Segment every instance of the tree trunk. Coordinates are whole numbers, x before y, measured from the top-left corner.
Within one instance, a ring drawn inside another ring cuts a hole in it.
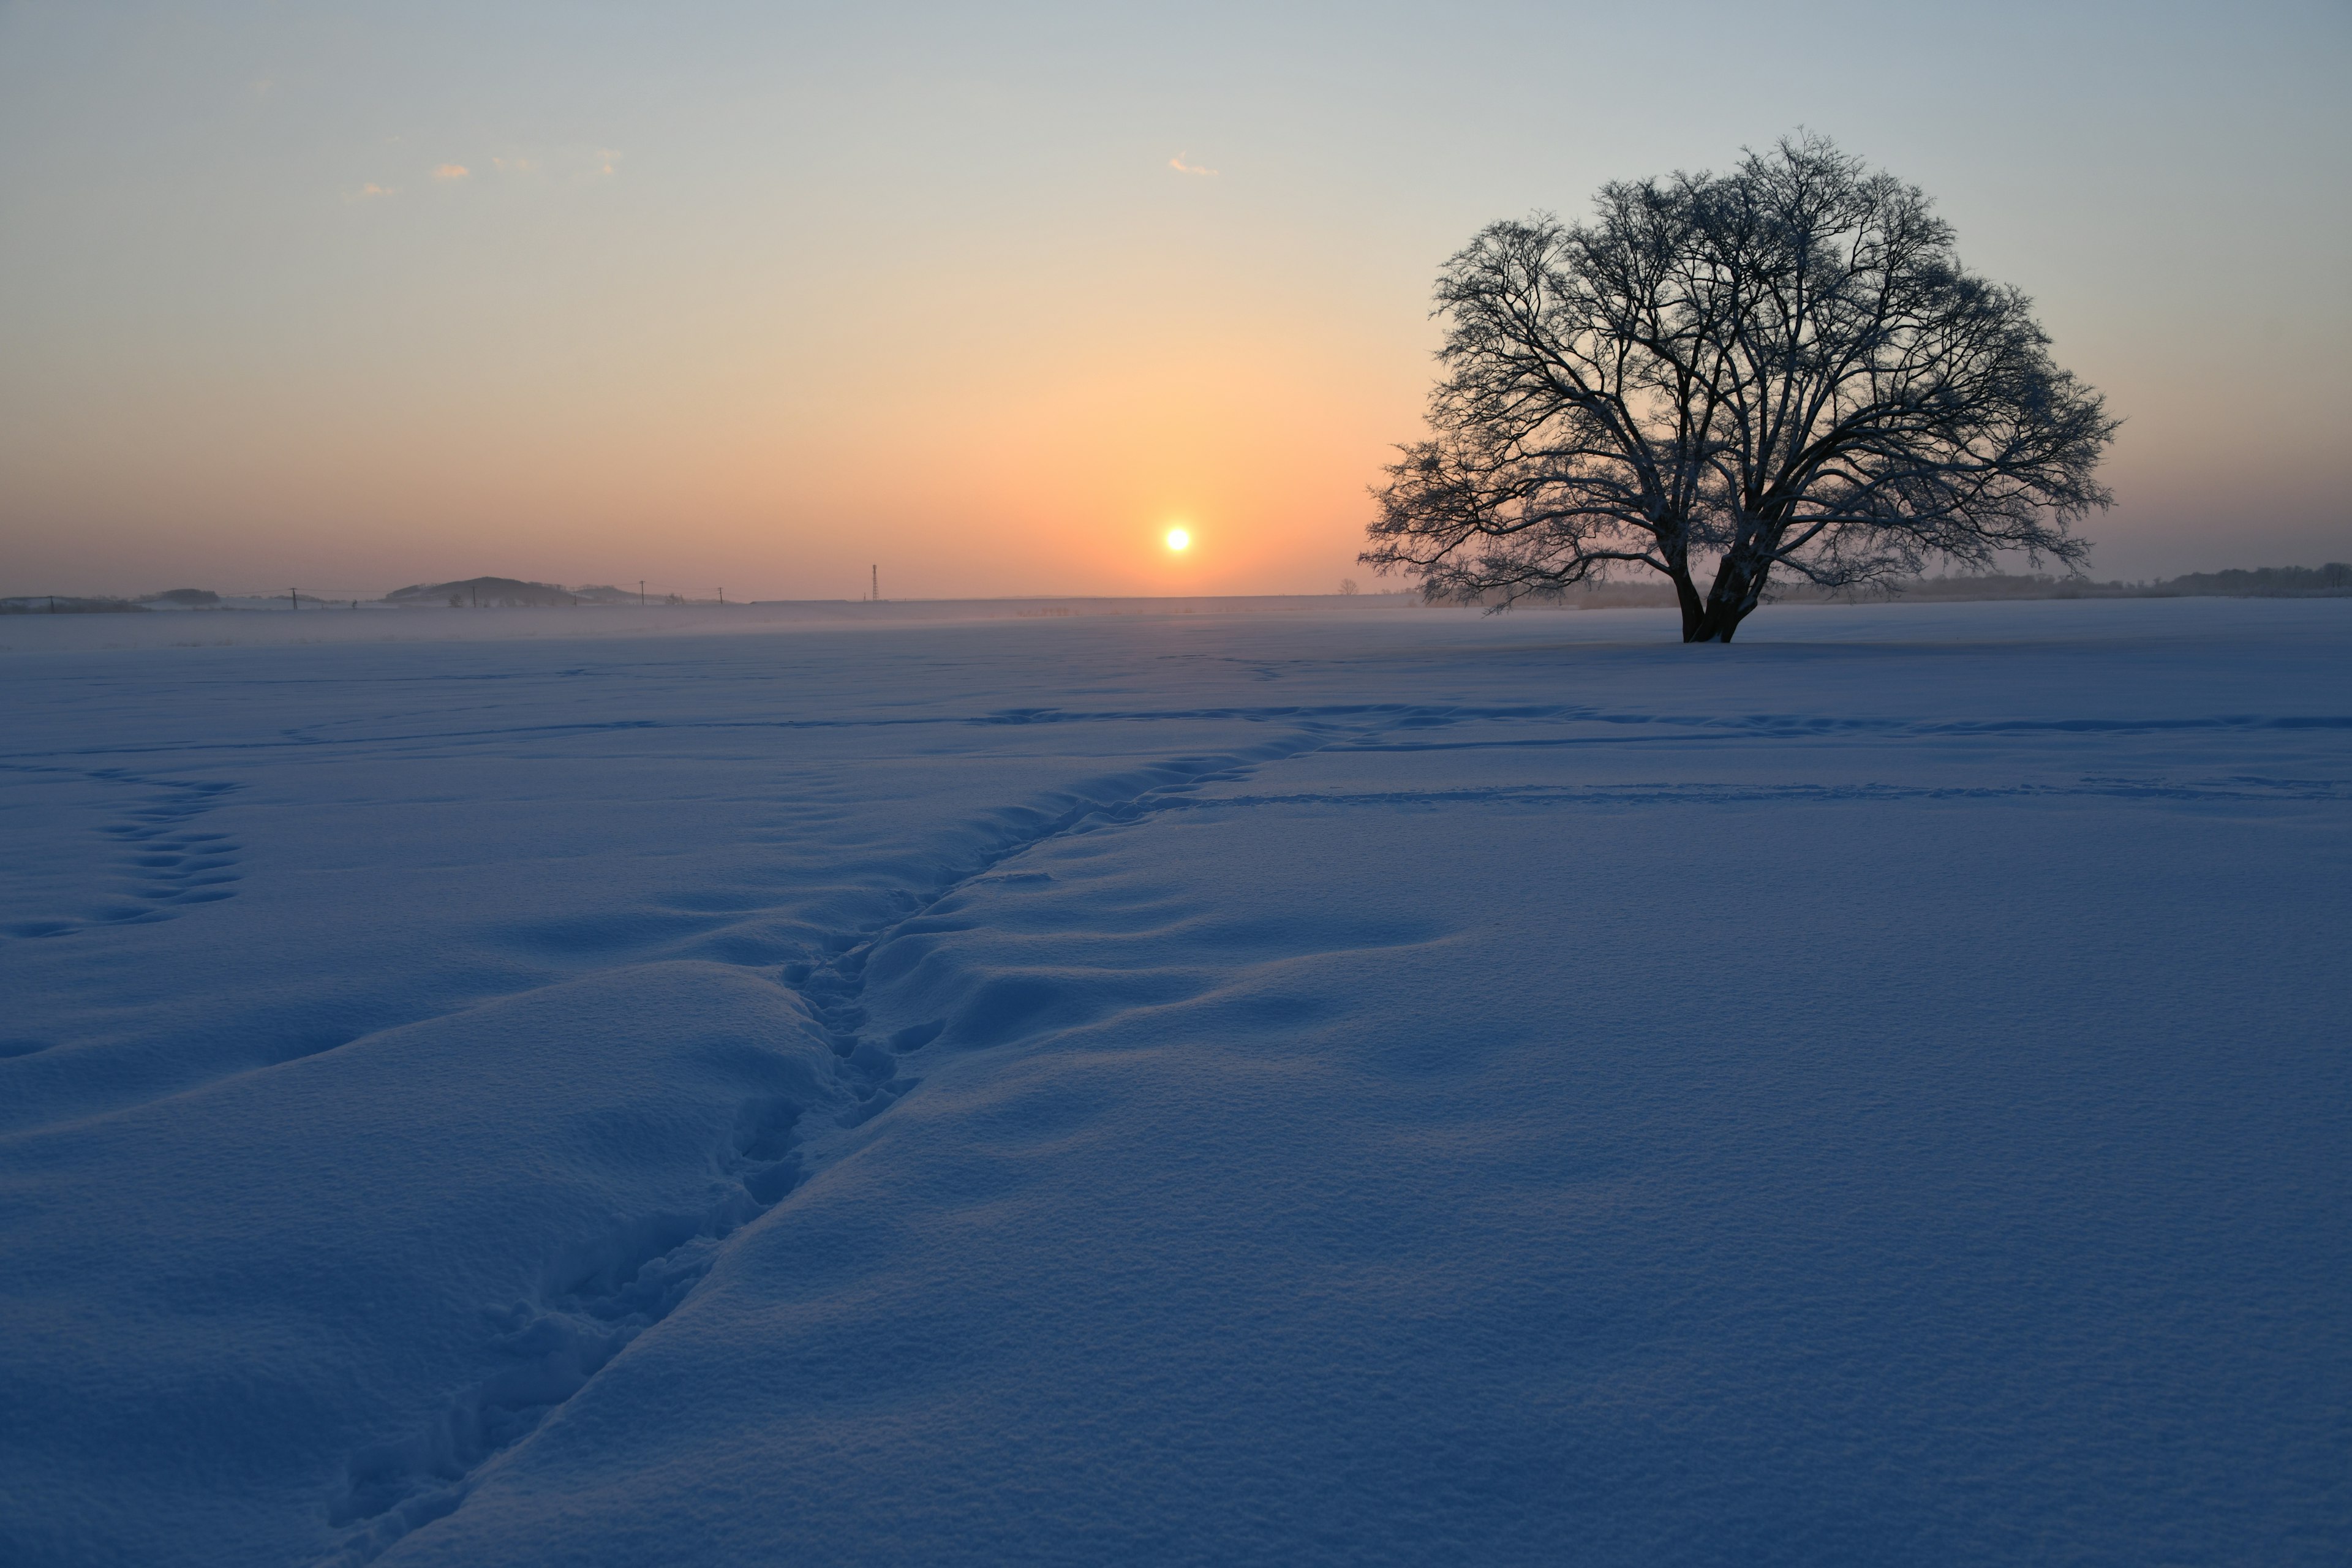
[[[1682,616],[1684,641],[1688,642],[1701,640],[1696,634],[1704,620],[1706,607],[1694,584],[1685,561],[1670,558],[1668,575],[1675,590]]]
[[[1738,626],[1755,607],[1769,568],[1769,562],[1750,564],[1736,552],[1724,556],[1706,600],[1695,618],[1689,599],[1684,600],[1685,642],[1731,642]]]

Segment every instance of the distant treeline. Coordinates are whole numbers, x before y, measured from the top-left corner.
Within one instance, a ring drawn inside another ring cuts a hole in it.
[[[2143,591],[2146,596],[2176,596],[2189,595],[2282,597],[2336,596],[2352,594],[2352,563],[2330,563],[2317,568],[2281,567],[2190,574],[2159,582]]]
[[[146,605],[124,599],[109,597],[81,597],[64,595],[18,595],[0,599],[0,615],[18,615],[41,613],[69,614],[143,613],[149,608]]]
[[[2066,600],[2206,596],[2294,598],[2352,596],[2352,563],[2332,563],[2315,568],[2293,566],[2200,573],[2137,584],[2043,574],[1984,574],[1914,579],[1864,590],[1832,593],[1800,584],[1772,591],[1781,602]],[[575,588],[503,578],[478,578],[397,589],[379,602],[405,606],[511,607],[641,603],[640,593],[606,584]],[[37,595],[0,597],[0,615],[143,613],[154,605],[207,609],[221,605],[220,596],[208,590],[177,589],[136,599]],[[1676,600],[1665,584],[1597,583],[1565,590],[1553,603],[1576,608],[1672,607]],[[289,606],[340,605],[343,602],[288,595]],[[641,601],[679,605],[688,602],[674,594],[654,594]],[[1022,611],[1025,615],[1069,615],[1068,609]],[[1404,598],[1381,593],[1373,598]]]
[[[368,603],[398,606],[501,608],[655,602],[685,604],[677,595],[646,595],[608,584],[572,588],[502,577],[481,578],[404,587]],[[362,601],[345,595],[328,598],[291,589],[277,594],[245,595],[243,606],[226,603],[222,595],[211,590],[179,588],[133,598],[25,595],[0,599],[0,614],[79,614],[137,613],[154,608],[219,609],[257,606],[257,603],[290,609],[358,605]]]
[[[1901,584],[1897,596],[1952,600],[2179,597],[2182,596],[2304,597],[2352,595],[2352,564],[2335,563],[2314,568],[2289,566],[2195,574],[2137,584],[2033,574],[1966,576],[1923,579]]]
[[[2196,596],[2261,597],[2313,597],[2352,596],[2352,563],[2332,563],[2315,568],[2294,566],[2193,574],[2135,584],[2035,574],[1995,574],[1912,579],[1864,590],[1828,592],[1801,584],[1771,589],[1769,596],[1785,603],[1883,602],[1889,600],[1976,601],[2153,598]],[[1586,584],[1565,592],[1559,602],[1576,607],[1671,607],[1676,603],[1672,588],[1662,584],[1608,583]]]

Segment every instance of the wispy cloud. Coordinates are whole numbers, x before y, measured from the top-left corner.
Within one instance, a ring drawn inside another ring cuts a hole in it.
[[[601,149],[596,155],[601,162],[601,173],[605,175],[611,175],[615,173],[614,163],[624,155],[620,151],[610,149]]]
[[[500,173],[520,174],[530,174],[535,172],[537,165],[532,160],[521,157],[507,158],[493,156],[490,160],[493,169]]]
[[[464,179],[471,173],[466,166],[452,163],[445,163],[432,170],[432,177],[436,180],[446,181]]]
[[[1168,166],[1180,174],[1208,176],[1215,176],[1220,171],[1187,163],[1183,153],[1180,153],[1169,160]]]
[[[365,184],[355,192],[348,194],[345,199],[349,201],[358,201],[387,196],[394,194],[396,188],[370,182]]]

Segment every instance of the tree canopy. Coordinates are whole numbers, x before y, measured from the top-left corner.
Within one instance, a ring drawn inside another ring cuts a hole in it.
[[[2097,394],[2055,364],[2023,293],[1969,273],[1955,256],[1953,233],[1917,188],[1868,169],[1823,138],[1805,134],[1746,155],[1735,169],[1604,186],[1591,221],[1572,226],[1547,215],[1491,225],[1444,266],[1435,295],[1447,331],[1425,440],[1404,446],[1381,487],[1364,563],[1417,575],[1427,596],[1506,605],[1639,568],[1660,572],[1675,584],[1686,641],[1728,641],[1779,572],[1832,589],[1916,575],[1929,558],[1982,570],[2009,550],[2080,568],[2089,549],[2071,525],[2112,500],[2094,472],[2116,427]]]

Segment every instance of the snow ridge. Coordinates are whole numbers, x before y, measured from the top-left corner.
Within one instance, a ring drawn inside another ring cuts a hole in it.
[[[516,1358],[511,1365],[460,1395],[428,1430],[364,1448],[351,1460],[346,1486],[328,1510],[331,1527],[362,1526],[320,1568],[347,1568],[370,1562],[394,1542],[461,1507],[489,1463],[531,1434],[637,1337],[674,1311],[709,1272],[729,1237],[776,1205],[803,1179],[796,1126],[806,1108],[785,1097],[747,1100],[738,1121],[727,1165],[738,1186],[699,1215],[656,1215],[624,1227],[598,1245],[564,1256],[549,1270],[551,1284],[538,1301],[485,1310],[499,1349]]]
[[[902,1028],[878,1042],[866,1036],[867,964],[877,950],[897,937],[921,929],[920,922],[1008,863],[1052,842],[1104,826],[1134,822],[1152,813],[1195,804],[1195,792],[1206,784],[1242,782],[1269,763],[1330,748],[1422,716],[1418,710],[1390,706],[1375,710],[1391,721],[1386,726],[1342,728],[1287,709],[1304,726],[1288,736],[1236,752],[1181,760],[1097,781],[1056,812],[1029,806],[1001,814],[995,839],[976,858],[942,878],[926,896],[896,895],[894,917],[837,938],[830,960],[791,964],[782,972],[785,982],[798,990],[847,1067],[864,1076],[857,1106],[843,1114],[842,1126],[853,1128],[894,1103],[919,1081],[898,1073],[898,1059],[929,1046],[944,1029],[938,1020]],[[1052,721],[1059,714],[1028,710],[994,716],[988,721],[1009,723]]]
[[[879,1042],[864,1034],[866,961],[877,948],[1015,858],[1057,839],[1177,805],[1202,784],[1243,781],[1264,765],[1371,732],[1313,722],[1292,733],[1236,752],[1181,759],[1096,780],[1051,803],[998,810],[974,825],[982,846],[972,858],[944,867],[929,894],[893,893],[888,919],[839,932],[825,943],[830,958],[787,964],[781,979],[797,993],[831,1045],[843,1103],[824,1106],[776,1096],[745,1102],[725,1164],[736,1184],[703,1213],[642,1219],[556,1264],[539,1300],[485,1310],[498,1346],[514,1362],[458,1396],[426,1430],[360,1450],[327,1514],[331,1527],[354,1531],[319,1568],[354,1568],[462,1506],[491,1465],[530,1436],[635,1340],[682,1305],[735,1235],[774,1207],[808,1178],[803,1119],[829,1110],[833,1126],[851,1131],[890,1109],[921,1081],[901,1070],[903,1059],[939,1037],[939,1024],[899,1031]],[[987,722],[1026,722],[1027,718],[991,716]]]

